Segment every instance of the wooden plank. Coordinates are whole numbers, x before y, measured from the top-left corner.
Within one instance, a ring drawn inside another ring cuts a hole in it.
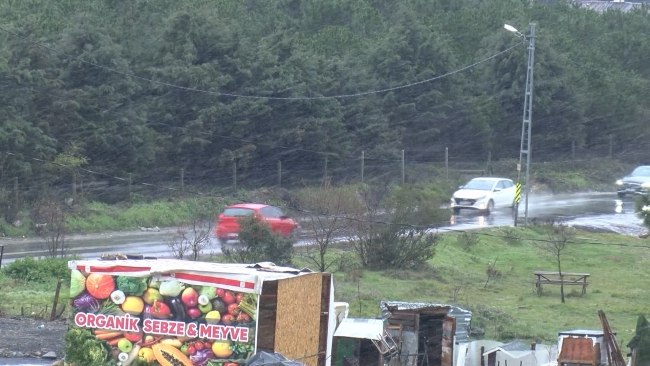
[[[321,273],[313,273],[279,280],[277,294],[277,311],[275,335],[275,351],[290,359],[296,359],[308,366],[319,366],[322,285],[323,277]]]
[[[562,272],[563,277],[564,276],[590,276],[590,274],[588,273],[567,272]],[[535,271],[534,274],[537,275],[555,275],[559,276],[560,274],[559,272],[549,271]]]
[[[546,281],[538,282],[535,284],[542,285],[558,285],[562,284],[562,281],[558,281],[560,280],[556,281]],[[582,282],[577,282],[569,281],[571,282],[564,281],[563,285],[577,285],[588,286],[589,284],[590,283]]]
[[[319,349],[318,366],[325,366],[327,359],[326,355],[328,339],[329,321],[331,286],[331,274],[325,272],[322,276],[321,303],[320,333],[319,336]]]

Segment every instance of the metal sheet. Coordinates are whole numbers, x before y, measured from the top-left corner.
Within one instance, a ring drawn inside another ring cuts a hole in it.
[[[383,320],[378,319],[345,318],[340,324],[334,334],[335,337],[341,337],[361,339],[380,340],[383,333]]]

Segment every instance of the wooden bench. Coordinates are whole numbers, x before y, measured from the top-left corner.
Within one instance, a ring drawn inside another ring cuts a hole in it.
[[[582,294],[585,295],[588,284],[587,280],[590,275],[589,273],[562,272],[562,273],[551,271],[535,271],[534,273],[537,278],[536,285],[537,295],[541,294],[543,285],[571,285],[582,286]]]

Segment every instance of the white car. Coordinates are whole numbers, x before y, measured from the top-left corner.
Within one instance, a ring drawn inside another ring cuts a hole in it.
[[[507,207],[514,207],[515,203],[515,185],[513,181],[505,178],[485,177],[471,179],[466,185],[458,187],[461,188],[454,193],[449,204],[456,214],[462,209],[473,209],[489,213],[496,208]]]

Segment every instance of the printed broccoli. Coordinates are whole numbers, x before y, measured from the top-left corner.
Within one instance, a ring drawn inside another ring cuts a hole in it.
[[[64,351],[66,364],[102,366],[115,366],[116,362],[110,358],[111,352],[111,347],[104,341],[99,340],[92,335],[88,330],[83,330],[76,328],[71,328],[66,335],[66,346]]]
[[[141,296],[147,287],[147,282],[146,278],[141,278],[126,276],[118,276],[116,281],[118,289],[125,293],[123,294],[130,295]]]

